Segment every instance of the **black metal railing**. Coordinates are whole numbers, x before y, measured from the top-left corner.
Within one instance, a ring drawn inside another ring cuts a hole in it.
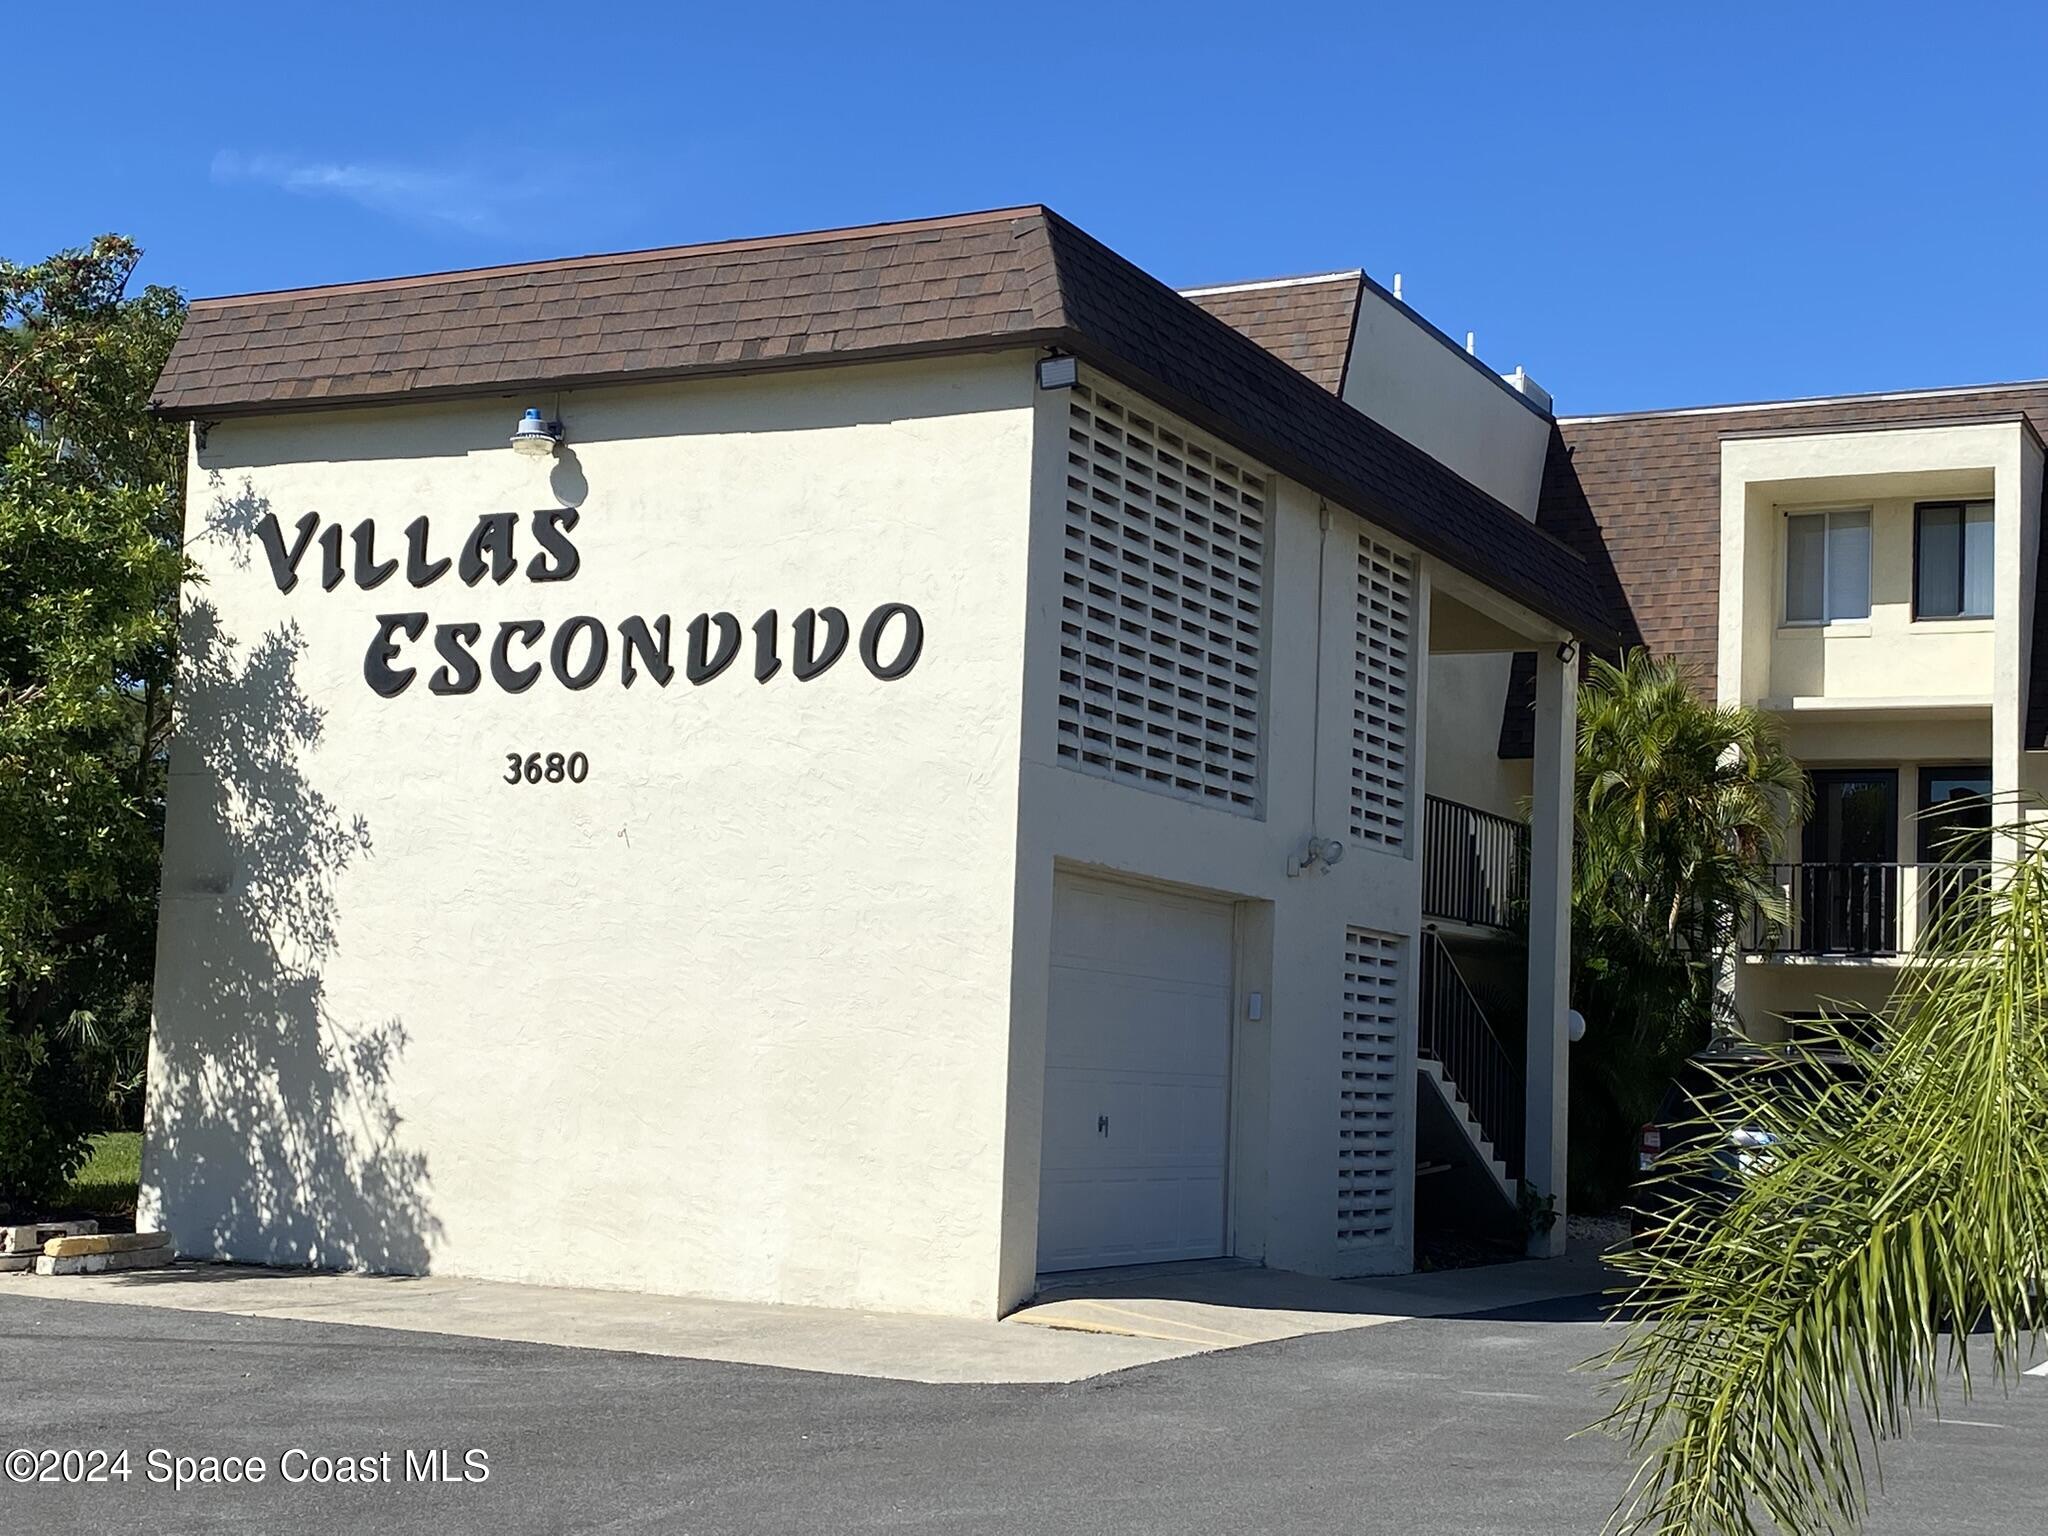
[[[1752,952],[1799,956],[1865,958],[1895,956],[1911,950],[1920,933],[1987,886],[1989,866],[1983,863],[1898,863],[1854,862],[1777,865],[1772,872],[1784,908],[1781,922],[1759,913],[1745,947]]]
[[[1424,930],[1420,942],[1419,1054],[1439,1064],[1447,1081],[1467,1106],[1513,1181],[1520,1179],[1523,1162],[1525,1100],[1523,1070],[1495,1033],[1447,947],[1435,933]]]
[[[1434,795],[1425,797],[1423,830],[1422,915],[1502,930],[1513,926],[1526,898],[1528,874],[1528,835],[1525,823]]]

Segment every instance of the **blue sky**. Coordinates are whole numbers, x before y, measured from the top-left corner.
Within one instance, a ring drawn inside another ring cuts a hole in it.
[[[1045,201],[1175,285],[1361,266],[1383,281],[1400,270],[1410,302],[1503,371],[1524,363],[1569,412],[2048,377],[2048,138],[2039,104],[2048,9],[2035,4],[1573,4],[893,5],[159,6],[96,15],[116,36],[16,52],[6,118],[35,128],[13,156],[0,215],[0,256],[27,260],[109,229],[134,234],[148,249],[144,275],[199,296]]]

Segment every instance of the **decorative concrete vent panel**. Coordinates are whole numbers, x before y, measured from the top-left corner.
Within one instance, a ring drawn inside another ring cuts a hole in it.
[[[1354,839],[1397,852],[1405,847],[1409,820],[1409,754],[1411,735],[1414,583],[1412,558],[1361,534],[1358,545],[1352,724],[1350,830]]]
[[[1057,755],[1067,767],[1255,817],[1261,810],[1263,600],[1269,473],[1142,402],[1085,383],[1071,388],[1065,517]]]
[[[1353,927],[1347,930],[1342,1022],[1337,1234],[1338,1247],[1350,1249],[1392,1240],[1397,1202],[1397,1130],[1403,1105],[1398,1070],[1404,944],[1398,936]],[[1413,1104],[1412,1083],[1406,1101]]]

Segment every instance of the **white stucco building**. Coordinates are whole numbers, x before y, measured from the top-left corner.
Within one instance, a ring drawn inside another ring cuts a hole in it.
[[[160,388],[159,410],[193,421],[184,700],[172,771],[143,1198],[186,1253],[973,1315],[1005,1312],[1049,1270],[1228,1254],[1325,1275],[1411,1268],[1419,1109],[1467,1139],[1510,1209],[1514,1175],[1562,1198],[1571,645],[1607,632],[1585,562],[1534,524],[1550,423],[1545,399],[1502,383],[1359,275],[1177,295],[1043,208],[197,303]],[[1459,814],[1513,813],[1531,798],[1527,1024],[1481,1041],[1454,1007],[1423,1031],[1426,877],[1473,892],[1452,919],[1483,929],[1514,871]],[[1512,652],[1536,654],[1533,761],[1501,758],[1500,708]],[[528,456],[507,442],[527,408],[562,427],[557,451]]]

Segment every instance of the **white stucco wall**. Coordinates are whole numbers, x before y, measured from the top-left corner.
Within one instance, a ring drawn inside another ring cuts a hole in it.
[[[1483,653],[1474,655],[1444,654],[1431,658],[1432,690],[1429,706],[1431,736],[1439,742],[1457,742],[1457,750],[1434,753],[1428,765],[1428,793],[1516,819],[1530,790],[1529,759],[1502,759],[1498,747],[1513,653]]]
[[[1435,756],[1492,758],[1501,704],[1496,694],[1483,741],[1460,735],[1435,745],[1434,662],[1426,650],[1433,562],[1416,558],[1412,687],[1419,702],[1409,760],[1409,835],[1403,848],[1388,850],[1350,836],[1351,730],[1359,533],[1398,549],[1401,542],[1275,474],[1266,541],[1264,773],[1261,814],[1247,814],[1078,772],[1056,756],[1068,403],[1063,391],[1041,392],[1024,715],[1016,929],[1018,964],[1011,1078],[1004,1295],[1028,1295],[1035,1252],[1047,1001],[1046,955],[1057,871],[1067,869],[1233,900],[1238,914],[1228,1227],[1231,1253],[1284,1268],[1323,1274],[1397,1273],[1412,1267],[1414,1030],[1413,961],[1419,914],[1421,782]],[[1384,1242],[1348,1245],[1336,1237],[1346,931],[1353,927],[1401,936],[1407,994],[1396,1070],[1395,1236]],[[1290,878],[1287,868],[1312,834],[1348,844],[1335,868]],[[1249,1018],[1251,994],[1259,994],[1261,1018]]]
[[[1534,519],[1551,423],[1549,417],[1421,320],[1412,309],[1369,284],[1362,286],[1359,314],[1344,387],[1345,400],[1526,517]]]
[[[1344,387],[1345,400],[1532,521],[1536,515],[1551,419],[1427,325],[1407,306],[1369,284],[1362,286],[1359,316]],[[1529,785],[1527,761],[1502,762],[1496,749],[1511,665],[1511,652],[1436,655],[1428,726],[1437,740],[1460,742],[1459,752],[1438,754],[1429,767],[1429,792],[1505,815],[1518,815]]]
[[[192,464],[185,709],[173,754],[143,1206],[185,1253],[986,1316],[998,1307],[1033,403],[1030,358],[1009,356],[366,411],[309,412],[216,424]],[[315,546],[295,591],[280,593],[251,529],[262,512],[376,524],[377,554],[402,554],[406,524],[430,516],[434,554],[451,554],[480,514],[515,512],[521,566],[535,550],[525,515],[562,503],[580,506],[573,580],[379,585],[322,591]],[[401,656],[422,673],[398,698],[373,694],[362,670],[379,614],[414,610],[483,625],[482,652],[502,619],[594,616],[613,631],[605,675],[581,692],[545,676],[526,692],[430,693],[431,631]],[[689,619],[722,608],[746,625],[779,610],[783,669],[756,683],[751,639],[728,672],[695,686],[681,672]],[[887,601],[919,609],[925,648],[907,677],[881,682],[855,656],[862,618]],[[800,609],[841,607],[856,633],[838,664],[809,682],[792,676],[790,626]],[[618,620],[673,615],[676,677],[621,687]],[[558,409],[572,446],[553,466],[514,455],[504,442],[519,407]],[[583,752],[585,783],[506,784],[507,753]]]
[[[1347,839],[1351,689],[1358,519],[1333,507],[1326,558],[1319,561],[1321,502],[1295,484],[1274,475],[1266,542],[1264,814],[1241,814],[1077,772],[1056,758],[1067,401],[1062,391],[1041,393],[1031,614],[1025,692],[1016,930],[1020,965],[1013,1058],[1005,1290],[1027,1295],[1035,1251],[1046,1012],[1044,953],[1049,940],[1054,872],[1063,866],[1233,899],[1238,915],[1229,1225],[1232,1252],[1279,1267],[1325,1273],[1405,1270],[1411,1266],[1412,1105],[1400,1128],[1400,1239],[1370,1250],[1340,1253],[1335,1240],[1342,978],[1347,925],[1412,936],[1417,929],[1418,869],[1407,851],[1392,856],[1354,842],[1334,870],[1290,879],[1287,864],[1312,832]],[[1398,1079],[1412,1091],[1414,1038],[1411,1013]],[[1316,726],[1316,655],[1322,653],[1322,728]],[[1262,1019],[1247,1019],[1249,993],[1261,993]]]

